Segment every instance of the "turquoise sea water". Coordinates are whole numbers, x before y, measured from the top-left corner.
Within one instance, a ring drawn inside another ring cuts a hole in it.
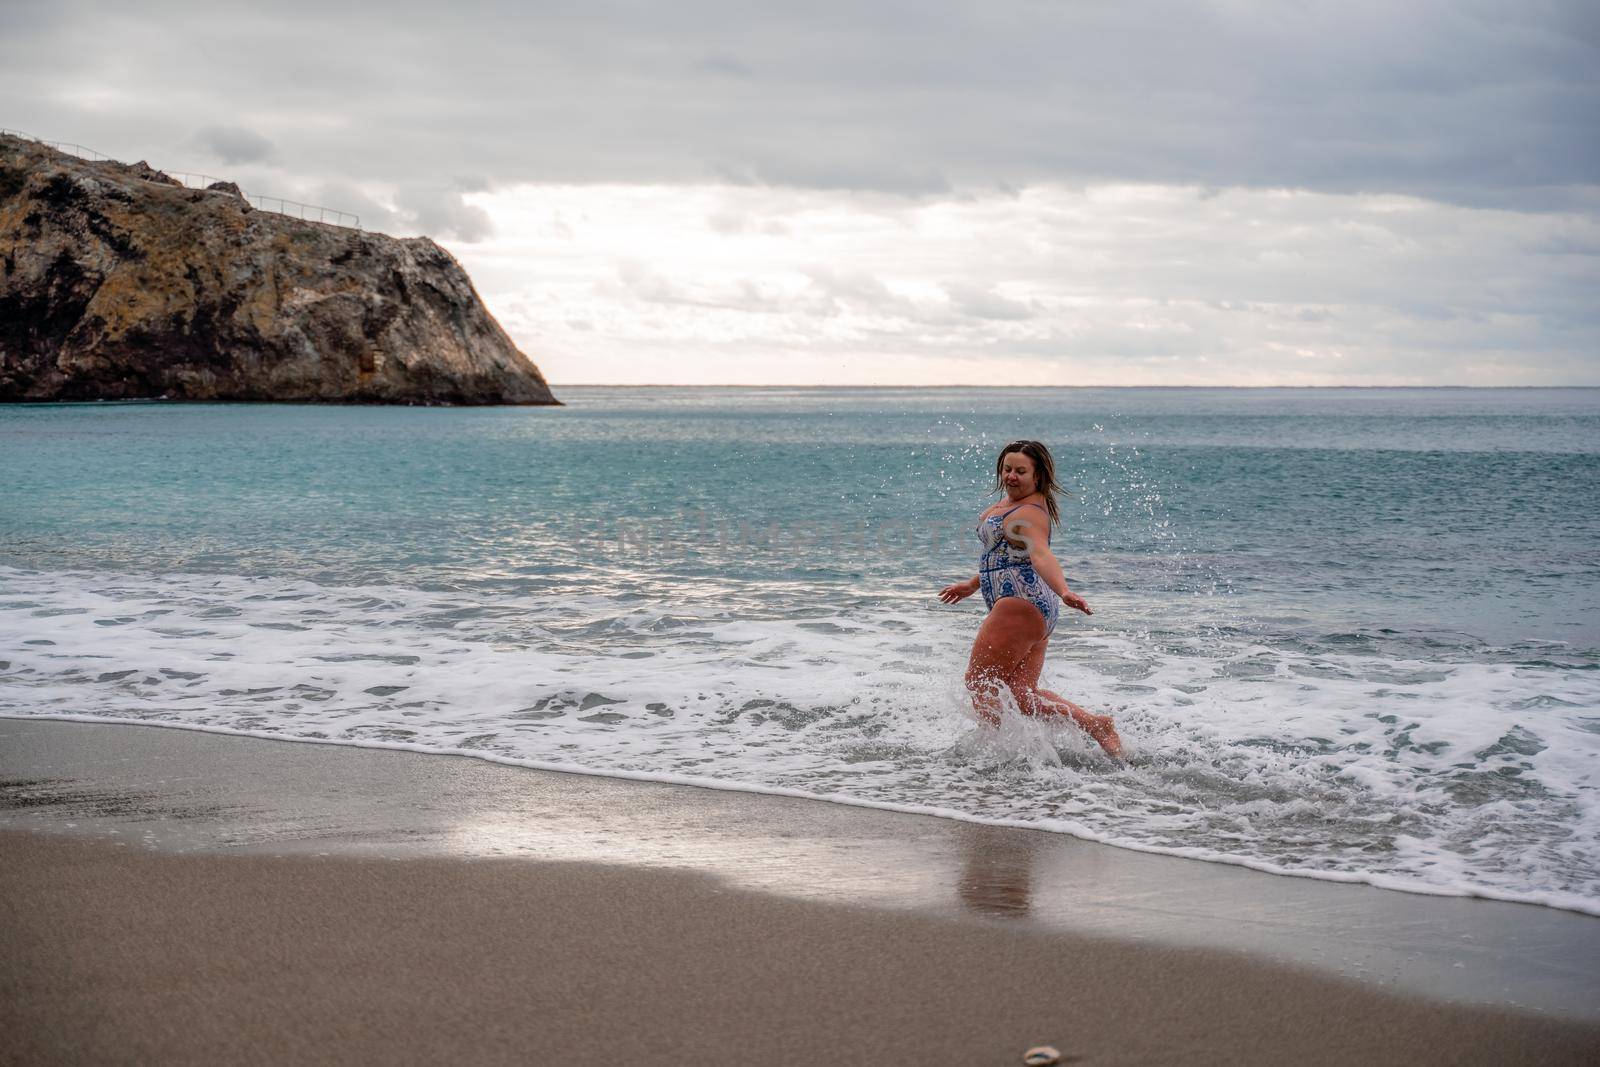
[[[1600,390],[693,389],[584,387],[559,390],[566,408],[474,410],[163,404],[0,406],[0,714],[92,717],[479,754],[515,762],[807,794],[1068,832],[1137,847],[1421,890],[1505,896],[1600,912]],[[987,503],[996,448],[1018,435],[1047,441],[1070,493],[1055,550],[1096,615],[1062,618],[1044,681],[1084,704],[1116,714],[1137,756],[1115,769],[1071,730],[1012,719],[995,735],[972,723],[959,681],[982,604],[939,605],[937,589],[975,570],[974,519]]]

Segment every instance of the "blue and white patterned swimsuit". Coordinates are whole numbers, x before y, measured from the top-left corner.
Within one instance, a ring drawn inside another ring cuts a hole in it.
[[[1009,543],[1004,534],[1004,519],[1019,508],[1038,505],[1025,504],[980,521],[977,527],[977,534],[984,547],[979,566],[980,587],[987,607],[992,610],[997,600],[1006,597],[1018,597],[1034,605],[1044,618],[1047,637],[1052,633],[1060,614],[1061,600],[1040,578],[1033,566],[1027,550],[1016,548]]]

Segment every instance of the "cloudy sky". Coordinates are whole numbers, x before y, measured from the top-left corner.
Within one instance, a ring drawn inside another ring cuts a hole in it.
[[[169,169],[233,178],[248,190],[358,212],[366,228],[435,237],[465,264],[494,314],[554,382],[1600,385],[1600,5],[1588,0],[1057,2],[658,2],[263,4],[0,1],[0,125]]]

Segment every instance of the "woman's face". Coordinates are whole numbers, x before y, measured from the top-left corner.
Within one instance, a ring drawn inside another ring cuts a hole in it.
[[[1001,482],[1010,496],[1024,496],[1036,491],[1034,465],[1030,457],[1023,453],[1014,452],[1005,454],[1002,460]]]

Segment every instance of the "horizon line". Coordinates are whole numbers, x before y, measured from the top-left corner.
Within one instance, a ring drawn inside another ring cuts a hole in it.
[[[705,383],[556,382],[547,380],[548,388],[597,387],[642,388],[759,388],[896,389],[970,389],[996,391],[1016,391],[1046,389],[1121,389],[1266,390],[1273,389],[1320,390],[1349,389],[1420,390],[1443,389],[1465,390],[1600,389],[1600,384],[1479,385],[1444,384],[1422,385],[1409,384],[1283,385],[1184,384],[1130,385],[994,385],[963,383],[934,384],[918,383],[747,383],[735,382]]]

